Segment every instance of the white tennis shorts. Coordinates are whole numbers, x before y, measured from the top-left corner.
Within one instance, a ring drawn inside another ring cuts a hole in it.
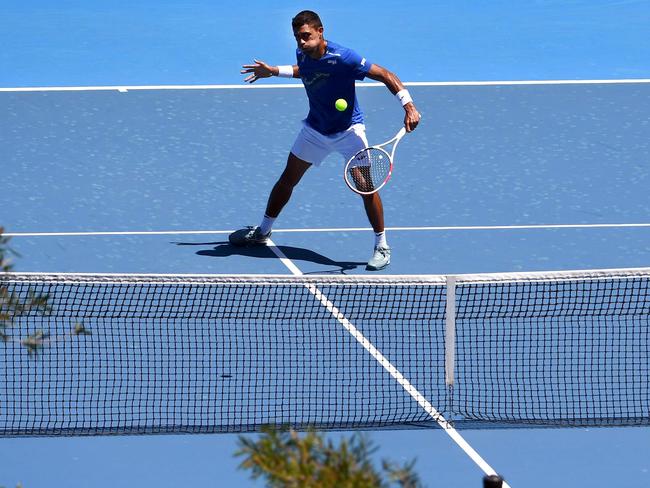
[[[303,127],[296,139],[291,150],[293,154],[302,160],[312,164],[318,167],[327,156],[333,152],[341,154],[346,162],[359,151],[368,146],[364,124],[355,124],[344,131],[329,135],[324,135],[312,128],[305,122],[303,122]]]

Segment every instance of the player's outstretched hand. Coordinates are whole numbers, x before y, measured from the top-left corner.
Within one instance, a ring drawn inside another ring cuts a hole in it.
[[[252,83],[256,81],[261,78],[267,78],[273,75],[272,67],[264,62],[260,60],[254,59],[255,64],[242,66],[241,74],[251,74],[244,79],[244,82]]]
[[[420,114],[412,102],[404,106],[405,110],[404,125],[407,131],[408,132],[412,132],[417,126],[421,118]]]

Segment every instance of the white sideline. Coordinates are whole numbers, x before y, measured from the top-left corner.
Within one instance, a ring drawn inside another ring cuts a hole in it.
[[[509,230],[580,229],[637,228],[650,228],[650,223],[605,223],[603,224],[549,224],[515,225],[455,226],[404,226],[386,227],[386,231],[454,231]],[[235,230],[175,230],[153,231],[113,231],[61,232],[26,232],[2,233],[6,237],[57,237],[80,236],[135,236],[158,235],[195,235],[218,234],[229,234]],[[371,231],[371,227],[342,227],[340,228],[301,228],[273,229],[274,234],[285,233],[347,232],[362,232]]]
[[[292,83],[250,84],[201,84],[155,85],[121,85],[99,86],[61,86],[39,87],[0,87],[0,92],[49,92],[72,91],[117,91],[124,94],[130,91],[157,90],[204,90],[243,89],[269,89],[302,88],[303,86],[299,81]],[[512,80],[490,81],[443,81],[405,82],[404,86],[420,86],[433,87],[456,86],[504,86],[527,85],[582,85],[605,84],[637,84],[650,83],[650,79],[638,78],[640,79],[590,79],[546,80]],[[384,86],[383,84],[375,82],[360,82],[355,84],[358,88]]]

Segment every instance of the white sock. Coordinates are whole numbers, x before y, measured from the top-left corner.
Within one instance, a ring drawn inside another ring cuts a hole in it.
[[[268,216],[265,214],[259,227],[260,227],[260,231],[263,235],[267,235],[271,230],[276,218],[272,218]]]
[[[384,248],[388,247],[385,230],[384,232],[379,233],[375,233],[375,247],[384,247]]]

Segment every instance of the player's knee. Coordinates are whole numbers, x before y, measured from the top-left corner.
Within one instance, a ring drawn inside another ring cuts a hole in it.
[[[291,178],[287,177],[283,174],[278,180],[276,183],[276,188],[284,192],[291,192],[295,186],[296,183],[293,182]]]
[[[295,156],[293,153],[290,153],[287,163],[287,165],[280,178],[282,185],[290,186],[292,188],[298,184],[302,177],[309,168],[311,164],[304,161]]]
[[[300,180],[300,176],[296,175],[289,171],[285,171],[278,180],[278,184],[284,188],[289,189],[293,189],[297,185]]]

